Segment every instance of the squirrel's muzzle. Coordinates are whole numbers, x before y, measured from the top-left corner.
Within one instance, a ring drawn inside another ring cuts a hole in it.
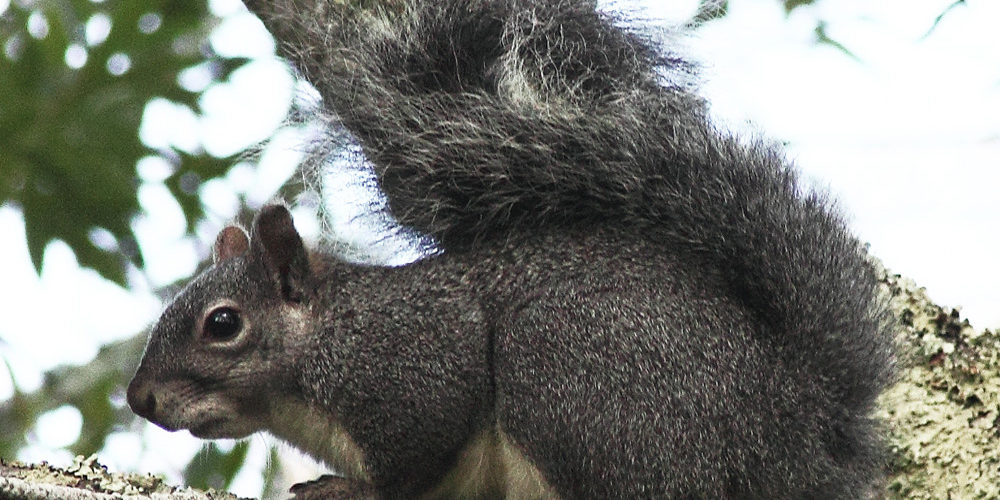
[[[156,410],[157,400],[149,384],[143,381],[138,377],[134,377],[130,383],[127,390],[127,401],[129,406],[135,414],[152,421]]]

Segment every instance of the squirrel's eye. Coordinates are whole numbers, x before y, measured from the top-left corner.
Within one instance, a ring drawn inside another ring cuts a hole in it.
[[[240,332],[242,326],[242,322],[238,311],[229,307],[220,307],[210,313],[205,322],[204,329],[204,333],[210,340],[221,341],[232,339]]]

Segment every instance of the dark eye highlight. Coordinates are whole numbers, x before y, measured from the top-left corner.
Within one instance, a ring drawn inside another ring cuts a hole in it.
[[[212,311],[205,320],[204,329],[204,335],[209,339],[215,341],[224,341],[232,339],[241,331],[242,325],[242,321],[238,311],[230,307],[221,307]]]

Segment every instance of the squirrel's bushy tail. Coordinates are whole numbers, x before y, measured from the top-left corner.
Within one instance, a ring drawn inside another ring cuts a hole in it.
[[[879,454],[869,418],[876,396],[891,380],[892,352],[886,317],[876,295],[876,280],[862,248],[822,194],[802,189],[788,161],[776,148],[762,142],[743,142],[711,125],[703,102],[685,86],[691,67],[680,58],[660,50],[651,35],[597,11],[591,0],[501,0],[391,1],[368,10],[329,0],[248,2],[286,48],[286,53],[319,91],[332,118],[353,134],[376,170],[393,214],[402,222],[434,236],[447,251],[544,227],[612,223],[668,245],[696,252],[722,271],[734,295],[759,317],[763,333],[784,362],[815,381],[815,407],[828,412],[827,444],[833,457],[869,471]]]

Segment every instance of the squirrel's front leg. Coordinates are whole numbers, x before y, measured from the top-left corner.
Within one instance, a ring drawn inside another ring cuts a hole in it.
[[[363,480],[328,475],[324,475],[316,479],[293,485],[290,489],[293,500],[377,500],[381,498],[373,484]]]

